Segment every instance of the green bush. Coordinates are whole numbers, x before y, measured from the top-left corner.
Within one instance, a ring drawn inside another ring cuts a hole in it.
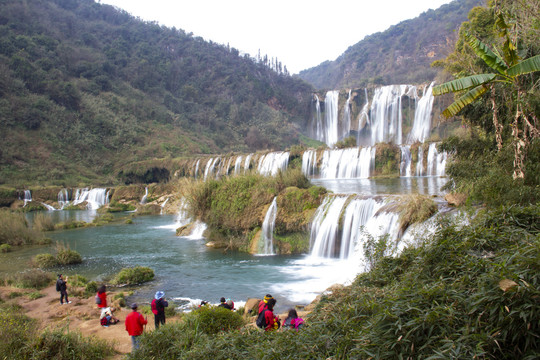
[[[13,276],[12,283],[15,287],[41,289],[50,285],[55,278],[53,274],[43,271],[39,269],[31,269],[18,273]]]
[[[103,359],[110,355],[115,354],[112,345],[103,340],[93,337],[83,336],[80,332],[68,331],[61,329],[56,329],[52,330],[46,330],[39,335],[36,339],[32,341],[28,351],[29,358],[36,359]]]
[[[41,298],[45,296],[44,294],[37,291],[35,292],[31,292],[33,293],[28,294],[28,298],[31,300],[35,300]]]
[[[185,315],[183,319],[187,327],[191,328],[195,328],[199,331],[206,334],[211,335],[217,334],[221,332],[239,329],[244,323],[242,316],[235,312],[222,307],[206,306],[202,306],[202,307]]]
[[[59,265],[58,261],[54,255],[47,253],[43,253],[45,254],[40,254],[36,255],[33,259],[33,263],[38,267],[43,268],[50,268]]]
[[[6,253],[12,251],[12,246],[8,244],[4,244],[0,245],[0,252],[2,253]]]
[[[117,284],[134,285],[139,284],[150,281],[155,277],[154,272],[151,268],[139,266],[131,268],[124,268],[116,275],[112,281],[113,284]]]
[[[93,281],[91,281],[87,283],[85,287],[85,294],[86,296],[90,296],[96,293],[98,288],[98,286],[97,282]]]
[[[68,248],[60,247],[57,251],[57,257],[56,255],[57,260],[60,265],[65,265],[78,264],[82,263],[82,259],[81,255],[77,252]]]

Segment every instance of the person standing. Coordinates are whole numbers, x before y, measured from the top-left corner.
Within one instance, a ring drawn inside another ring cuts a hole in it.
[[[106,287],[107,286],[103,285],[98,288],[97,293],[95,299],[96,299],[96,303],[98,308],[103,309],[108,307],[107,302]]]
[[[165,311],[165,307],[168,307],[168,303],[164,297],[164,291],[157,291],[151,305],[152,311],[154,313],[155,323],[155,328],[158,329],[160,324],[164,325],[166,321]]]
[[[139,347],[139,337],[143,332],[144,328],[142,327],[147,324],[147,319],[144,317],[137,311],[138,307],[136,303],[131,304],[132,313],[128,314],[125,320],[125,328],[128,333],[131,337],[132,341],[132,351],[136,351]]]
[[[63,280],[62,274],[58,274],[58,279],[56,284],[56,288],[60,293],[60,304],[63,305],[64,303],[64,297],[67,305],[68,304],[72,302],[68,300],[67,287],[67,276],[65,281],[64,278]]]

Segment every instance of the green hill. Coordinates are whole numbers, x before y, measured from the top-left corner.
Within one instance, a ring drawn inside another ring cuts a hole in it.
[[[70,184],[115,182],[116,169],[123,164],[135,161],[197,154],[282,148],[299,142],[298,134],[306,119],[312,86],[281,71],[277,72],[233,48],[209,42],[178,29],[164,27],[152,22],[144,22],[114,7],[97,3],[93,0],[5,0],[0,2],[0,129],[3,141],[0,146],[0,183],[19,184],[42,183]]]
[[[431,82],[437,74],[437,70],[429,67],[434,60],[442,59],[452,51],[457,35],[457,30],[461,23],[467,20],[467,15],[470,9],[483,3],[479,0],[456,0],[435,10],[429,10],[414,19],[404,21],[389,28],[388,30],[370,35],[349,48],[339,57],[334,61],[327,61],[315,67],[301,71],[298,76],[320,89],[336,89],[364,87],[369,84],[381,85],[394,84],[413,84]]]

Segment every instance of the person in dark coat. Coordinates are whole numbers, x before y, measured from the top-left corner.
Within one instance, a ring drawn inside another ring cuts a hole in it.
[[[68,298],[67,287],[67,283],[63,278],[62,274],[59,274],[56,286],[58,291],[60,292],[60,304],[63,305],[64,303],[64,297],[67,304],[71,303]],[[67,281],[67,276],[66,279]]]
[[[153,301],[155,309],[156,310],[152,309],[152,310],[154,314],[155,322],[155,329],[159,328],[160,324],[164,325],[166,321],[165,311],[165,307],[168,307],[168,303],[164,297],[164,292],[162,291],[157,291],[155,295],[155,299]]]
[[[223,297],[221,297],[220,300],[220,305],[219,303],[218,307],[222,307],[227,309],[232,310],[230,306],[226,303],[226,299]]]

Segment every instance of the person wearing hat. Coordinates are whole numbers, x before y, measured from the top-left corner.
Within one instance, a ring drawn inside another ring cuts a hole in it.
[[[268,300],[273,299],[272,295],[268,294],[266,294],[263,299],[259,303],[259,309],[258,313],[260,314],[263,310],[267,309]]]
[[[147,324],[147,319],[144,317],[137,311],[138,307],[136,303],[133,303],[131,306],[132,312],[128,314],[125,320],[125,328],[128,333],[131,337],[132,341],[132,350],[134,351],[139,348],[139,336],[142,334],[144,329],[143,326]]]
[[[155,329],[159,328],[160,324],[164,325],[166,321],[165,312],[165,307],[168,307],[168,302],[165,300],[163,291],[157,291],[153,300],[151,304],[151,309],[154,314],[155,324]]]

